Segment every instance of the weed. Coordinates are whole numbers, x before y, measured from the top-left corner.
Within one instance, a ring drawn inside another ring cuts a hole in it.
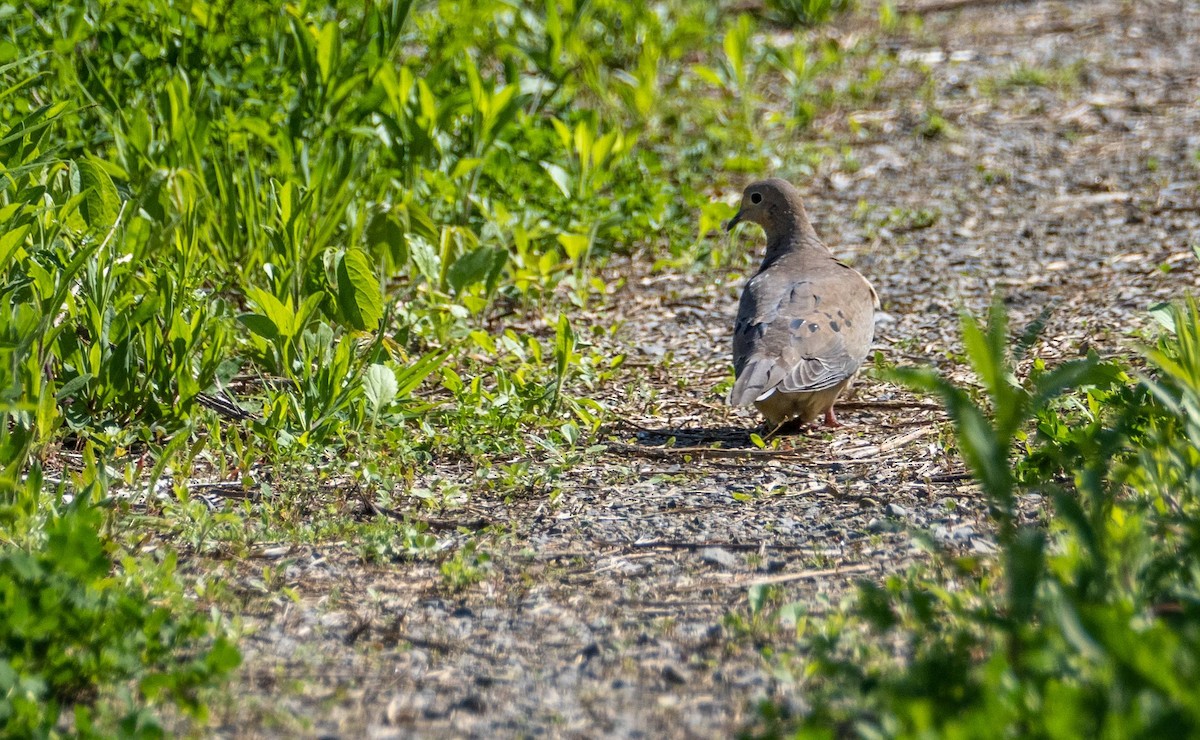
[[[995,562],[958,558],[934,547],[934,562],[880,584],[862,583],[855,607],[844,616],[809,624],[801,639],[811,652],[802,671],[821,678],[810,686],[812,712],[791,721],[770,707],[759,717],[768,735],[797,722],[807,733],[852,727],[865,734],[986,736],[1016,732],[1051,737],[1154,734],[1168,727],[1186,734],[1200,726],[1200,699],[1195,690],[1197,621],[1184,604],[1196,596],[1194,531],[1197,446],[1200,436],[1192,405],[1200,402],[1200,310],[1193,300],[1167,314],[1172,332],[1145,353],[1158,374],[1138,381],[1119,365],[1091,357],[1048,369],[1036,360],[1027,380],[1018,382],[1015,371],[1044,322],[1034,322],[1009,349],[1003,311],[995,305],[985,326],[966,316],[962,324],[967,357],[986,392],[980,402],[931,370],[899,369],[893,374],[906,385],[939,394],[954,424],[960,450],[989,501],[1001,552]],[[1025,491],[1044,493],[1055,503],[1047,527],[1022,522],[1015,516],[1017,499]]]

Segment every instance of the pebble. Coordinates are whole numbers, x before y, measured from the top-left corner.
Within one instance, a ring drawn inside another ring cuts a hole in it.
[[[739,563],[738,557],[724,548],[710,547],[700,551],[700,559],[705,562],[727,569],[731,569],[737,567]]]

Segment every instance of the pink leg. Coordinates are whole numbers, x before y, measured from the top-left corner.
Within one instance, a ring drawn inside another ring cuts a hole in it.
[[[826,410],[824,422],[827,427],[841,427],[842,425],[837,419],[834,413],[832,404],[829,409]]]

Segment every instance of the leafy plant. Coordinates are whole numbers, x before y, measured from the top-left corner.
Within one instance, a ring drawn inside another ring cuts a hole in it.
[[[216,625],[184,602],[174,571],[174,555],[159,563],[129,559],[117,566],[112,560],[112,545],[102,537],[104,522],[99,510],[81,501],[50,517],[44,528],[44,543],[29,550],[7,546],[0,553],[0,722],[12,736],[48,736],[66,711],[80,735],[162,736],[155,708],[168,704],[203,722],[209,708],[200,691],[228,675],[241,661],[235,645],[214,629]],[[26,495],[36,496],[41,481],[34,478]]]
[[[854,0],[769,0],[767,5],[780,22],[790,25],[816,25],[828,22],[836,14],[848,11],[854,7]]]
[[[1198,438],[1185,431],[1200,396],[1200,314],[1193,300],[1172,315],[1176,333],[1147,354],[1160,376],[1141,383],[1150,394],[1129,392],[1131,377],[1118,366],[1088,358],[1047,371],[1036,365],[1028,381],[1018,383],[1009,358],[1002,310],[994,305],[985,328],[967,316],[962,324],[967,356],[980,380],[989,404],[975,403],[968,391],[927,370],[901,369],[895,376],[914,387],[939,394],[955,424],[960,450],[991,505],[1001,552],[994,565],[936,551],[933,563],[880,585],[862,584],[854,619],[814,624],[803,639],[811,653],[805,672],[815,677],[813,711],[795,721],[804,733],[836,728],[857,735],[978,737],[1013,734],[1047,737],[1148,736],[1170,731],[1191,734],[1199,729],[1200,623],[1193,607],[1200,593],[1195,536]],[[1043,474],[1056,463],[1071,486],[1043,477],[1025,484],[1052,497],[1055,511],[1046,526],[1021,522],[1014,507],[1023,488],[1016,471],[1035,457]],[[1047,421],[1065,409],[1052,400],[1074,389],[1090,399],[1083,416],[1099,415],[1066,435]],[[776,735],[793,721],[770,708],[762,714],[761,732]],[[1021,457],[1018,443],[1032,418],[1041,419],[1031,453]],[[1016,343],[1018,356],[1031,346],[1036,326]]]

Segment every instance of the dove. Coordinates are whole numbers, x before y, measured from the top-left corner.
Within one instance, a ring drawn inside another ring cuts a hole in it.
[[[727,400],[732,406],[755,405],[773,432],[794,419],[807,426],[823,415],[827,426],[840,426],[833,406],[866,358],[874,336],[874,312],[880,301],[873,287],[860,273],[838,260],[822,242],[810,222],[798,191],[784,179],[772,178],[750,184],[743,193],[740,208],[726,226],[728,232],[741,222],[759,223],[766,235],[766,254],[757,272],[749,279],[742,292],[733,335],[734,384]]]

